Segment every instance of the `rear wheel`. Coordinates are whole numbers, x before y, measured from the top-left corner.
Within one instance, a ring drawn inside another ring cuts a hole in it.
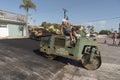
[[[45,58],[46,57],[51,60],[55,59],[57,57],[55,55],[49,54],[45,54]]]
[[[84,54],[81,60],[83,67],[84,67],[89,70],[93,70],[98,69],[101,65],[101,56],[100,55],[98,56],[95,54],[91,62],[90,59],[90,54]]]

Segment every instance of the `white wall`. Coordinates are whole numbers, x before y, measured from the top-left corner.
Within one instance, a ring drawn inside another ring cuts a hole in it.
[[[9,35],[8,30],[8,29],[7,25],[0,25],[0,37],[5,37]]]
[[[0,37],[4,37],[8,36],[8,28],[0,28]]]

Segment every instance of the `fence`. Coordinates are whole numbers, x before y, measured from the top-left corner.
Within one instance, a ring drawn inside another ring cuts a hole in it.
[[[25,23],[26,19],[25,21],[25,16],[23,15],[18,14],[14,13],[1,10],[0,11],[0,20],[6,21],[10,21],[17,22]]]

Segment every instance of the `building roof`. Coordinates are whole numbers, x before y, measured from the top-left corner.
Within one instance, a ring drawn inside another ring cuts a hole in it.
[[[10,12],[6,11],[0,10],[0,22],[6,22],[19,23],[25,24],[25,16],[23,15]]]

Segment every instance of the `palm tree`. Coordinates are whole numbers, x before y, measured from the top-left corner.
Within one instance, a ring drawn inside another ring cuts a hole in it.
[[[24,8],[26,12],[26,35],[28,38],[28,13],[29,9],[33,9],[36,10],[36,5],[30,0],[23,0],[23,4],[18,7],[23,8]]]

